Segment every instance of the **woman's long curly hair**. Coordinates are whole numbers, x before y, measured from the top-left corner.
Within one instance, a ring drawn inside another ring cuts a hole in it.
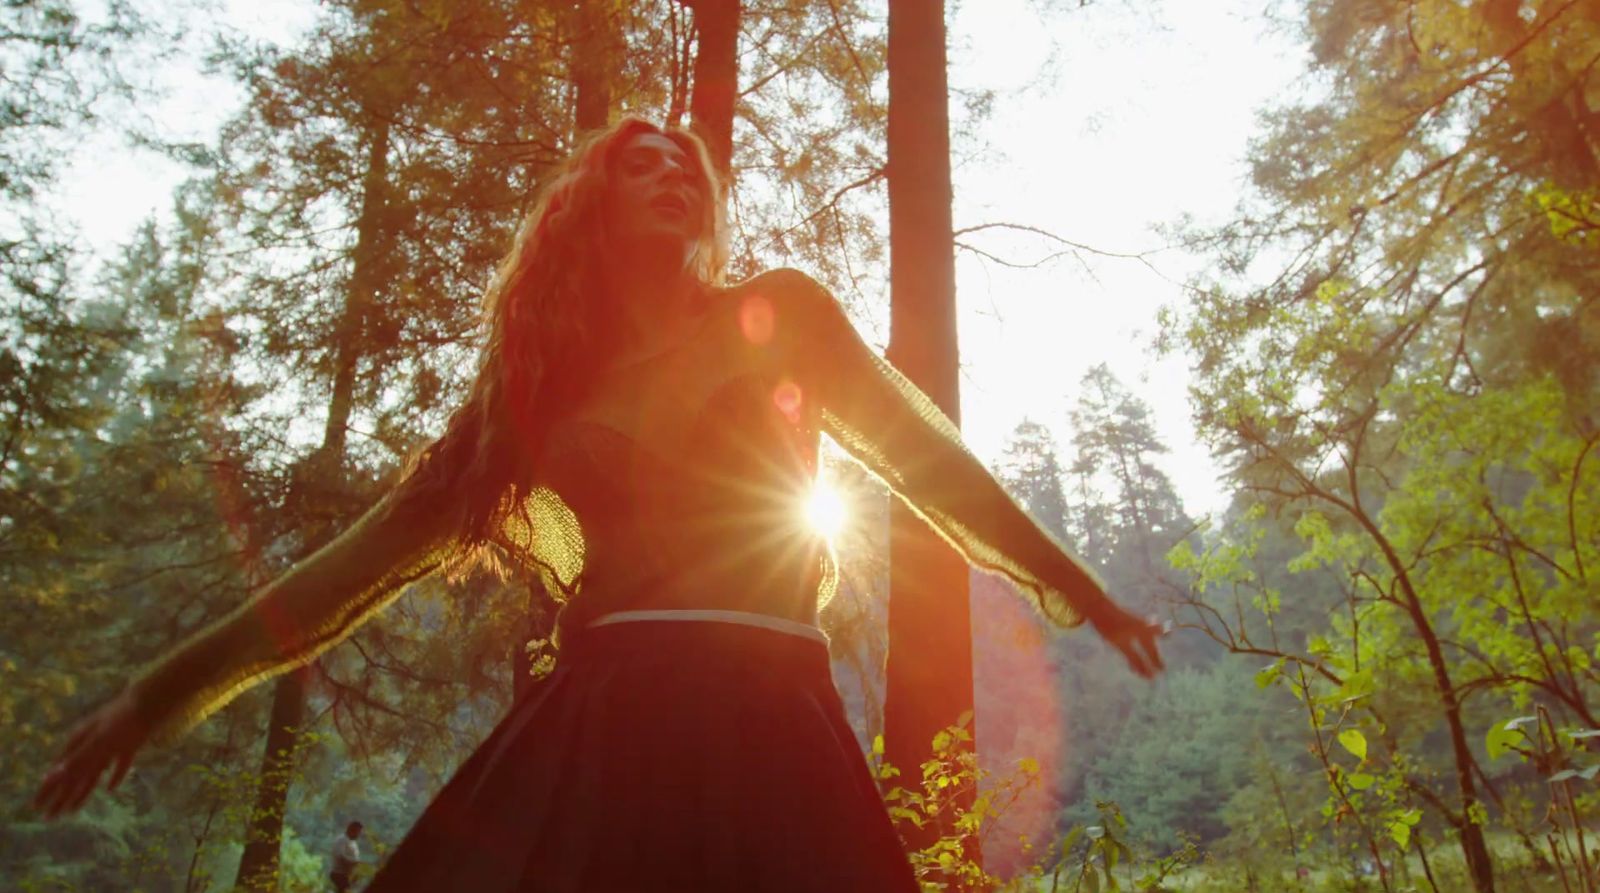
[[[536,484],[535,462],[549,424],[569,409],[615,353],[620,312],[598,276],[602,264],[618,262],[607,215],[608,196],[618,154],[634,138],[652,133],[672,140],[698,165],[705,210],[699,243],[690,262],[693,274],[704,284],[720,285],[727,256],[721,187],[702,141],[686,129],[660,127],[639,119],[627,118],[589,136],[543,189],[484,294],[484,317],[488,335],[468,398],[451,416],[443,435],[418,455],[400,484],[395,504],[429,512],[447,512],[456,544],[456,569],[487,556],[486,543],[507,544],[502,534],[508,517],[522,512]]]

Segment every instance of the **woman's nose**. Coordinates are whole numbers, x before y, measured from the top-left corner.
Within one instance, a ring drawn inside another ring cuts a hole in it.
[[[676,159],[668,158],[663,160],[662,167],[660,173],[660,178],[669,182],[680,183],[687,179],[688,171],[685,162]]]

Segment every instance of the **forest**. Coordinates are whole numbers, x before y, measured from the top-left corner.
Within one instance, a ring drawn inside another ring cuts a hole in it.
[[[1183,393],[1193,444],[1162,434],[1147,384],[1102,362],[1020,394],[989,465],[1014,498],[1102,577],[1120,601],[1168,623],[1165,674],[1146,683],[1088,630],[1058,630],[999,578],[959,567],[942,609],[949,635],[922,647],[889,628],[898,593],[889,532],[904,519],[882,483],[835,451],[823,467],[846,511],[835,537],[839,591],[821,610],[837,682],[925,891],[1600,891],[1600,4],[1589,0],[1280,0],[1251,8],[1293,50],[1294,77],[1232,137],[1242,172],[1222,218],[1184,214],[1146,221],[1166,253],[1118,257],[1124,246],[1023,221],[950,223],[951,171],[1018,137],[990,124],[1013,87],[946,83],[946,48],[984,4],[866,0],[320,0],[288,39],[237,26],[240,5],[197,0],[13,0],[0,9],[0,890],[305,891],[326,889],[330,843],[353,817],[378,863],[526,685],[559,660],[549,588],[521,571],[421,578],[356,633],[304,667],[252,689],[190,731],[146,750],[123,786],[52,822],[29,801],[74,723],[149,663],[327,542],[375,502],[466,394],[480,341],[480,295],[543,182],[586,132],[626,115],[696,127],[730,181],[731,279],[796,266],[829,286],[868,338],[898,363],[931,343],[947,363],[923,385],[949,410],[963,371],[1000,358],[955,351],[954,262],[1028,274],[1064,294],[1105,264],[1150,265],[1171,281],[1133,346],[1140,364],[1185,372],[1159,388]],[[74,147],[91,142],[183,172],[159,209],[113,245],[94,240],[69,208]],[[1176,0],[1025,0],[1032,21],[1124,42],[1158,30]],[[179,138],[150,114],[175,87],[156,75],[186,64],[206,73],[215,130]],[[897,734],[898,667],[941,667],[941,731]],[[1208,456],[1225,499],[1214,510],[1185,505],[1173,458],[1184,450]],[[1038,76],[1034,92],[1093,93],[1097,83]],[[965,273],[959,298],[1005,312],[1009,291],[970,296]]]

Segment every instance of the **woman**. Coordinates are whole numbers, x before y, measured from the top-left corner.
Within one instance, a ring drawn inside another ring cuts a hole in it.
[[[1011,501],[929,401],[863,344],[827,291],[802,274],[782,269],[722,288],[722,199],[699,141],[687,133],[626,119],[583,147],[531,213],[487,294],[489,336],[470,397],[395,490],[335,541],[284,575],[235,613],[162,660],[81,725],[35,799],[47,815],[79,807],[107,768],[114,788],[145,741],[188,728],[248,685],[316,657],[418,576],[492,552],[527,561],[564,600],[558,668],[524,695],[424,813],[369,890],[916,890],[916,885],[830,682],[825,641],[814,626],[827,551],[798,511],[814,478],[819,434],[825,431],[886,482],[973,562],[1011,578],[1061,626],[1087,619],[1145,676],[1160,668],[1154,626],[1115,607],[1095,580]]]

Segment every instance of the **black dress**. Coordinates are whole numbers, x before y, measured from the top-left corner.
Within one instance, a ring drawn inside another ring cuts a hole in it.
[[[833,686],[825,643],[805,636],[741,623],[649,619],[596,625],[566,645],[556,670],[530,688],[436,798],[370,884],[369,893],[458,890],[485,893],[735,890],[750,893],[913,892],[919,889]]]

